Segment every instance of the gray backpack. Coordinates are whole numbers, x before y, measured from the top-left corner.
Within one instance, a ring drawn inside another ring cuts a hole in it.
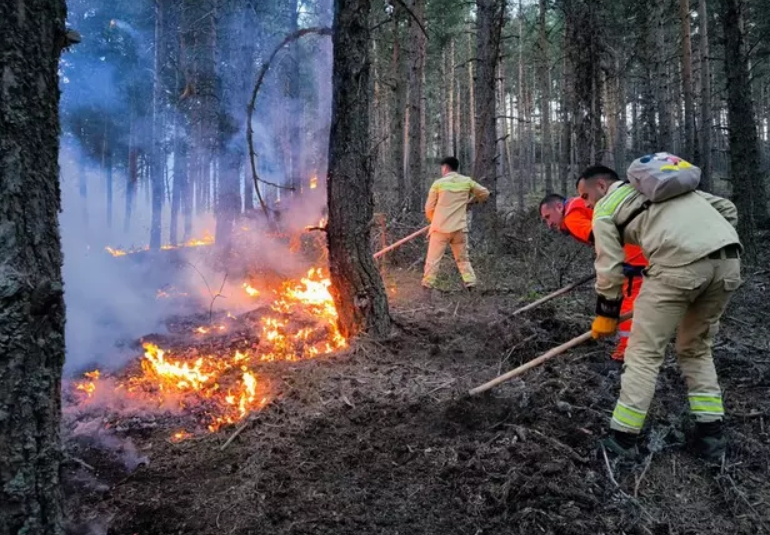
[[[627,220],[618,226],[622,238],[624,229],[638,216],[650,207],[651,203],[659,203],[696,190],[700,182],[701,170],[683,159],[665,152],[646,155],[633,161],[627,171],[627,181],[635,189],[645,196],[647,200],[629,216]]]
[[[680,158],[668,153],[663,152],[645,156],[633,161],[627,171],[627,178],[631,185],[653,203],[662,202],[683,194],[696,190],[700,182],[701,172],[699,168]]]

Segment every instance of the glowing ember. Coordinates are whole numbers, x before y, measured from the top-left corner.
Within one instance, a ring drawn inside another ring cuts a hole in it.
[[[172,435],[171,440],[173,442],[180,442],[187,439],[192,437],[193,435],[183,430],[177,432]]]
[[[80,381],[76,382],[75,385],[76,390],[86,393],[86,397],[91,398],[96,390],[96,385],[99,378],[101,374],[99,370],[95,370],[93,371],[84,373],[83,376],[89,380]]]
[[[261,330],[258,347],[249,351],[235,351],[230,355],[202,355],[193,350],[173,354],[151,343],[144,344],[145,353],[140,362],[141,371],[123,379],[110,378],[110,387],[122,395],[145,401],[150,406],[163,411],[175,406],[184,413],[200,417],[200,422],[209,432],[215,432],[225,425],[234,424],[244,419],[252,412],[262,409],[269,401],[268,389],[253,368],[266,361],[294,361],[326,354],[348,346],[336,327],[337,314],[329,289],[331,284],[327,275],[321,269],[311,269],[302,280],[284,283],[280,289],[275,291],[275,299],[271,306],[273,313],[262,317],[257,328]],[[74,383],[75,392],[86,393],[78,398],[84,403],[90,402],[102,379],[99,370],[84,374],[84,379]],[[200,326],[194,331],[203,334],[217,330],[225,330],[225,325]],[[174,432],[169,440],[176,442],[189,438],[192,434],[183,430]]]
[[[314,176],[310,178],[309,184],[309,188],[312,189],[316,189],[318,186],[318,180],[317,176],[314,175]]]
[[[192,239],[180,245],[165,244],[161,246],[161,250],[169,250],[190,247],[197,247],[207,245],[215,244],[214,236],[210,232],[206,231],[203,237]],[[108,246],[104,249],[115,257],[124,256],[126,255],[150,250],[150,247],[148,246],[126,250],[113,248]]]

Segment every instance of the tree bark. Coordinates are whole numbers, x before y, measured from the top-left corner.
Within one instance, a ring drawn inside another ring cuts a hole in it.
[[[409,201],[412,212],[416,214],[421,213],[424,205],[426,192],[423,165],[424,154],[422,141],[425,129],[423,110],[424,98],[424,91],[423,76],[425,64],[426,44],[425,36],[420,25],[410,17],[409,22],[409,41],[408,116],[408,141],[406,173],[406,181],[410,191]],[[424,19],[425,0],[411,0],[410,7],[413,14],[421,23]]]
[[[377,336],[386,336],[390,330],[390,319],[387,298],[382,280],[372,257],[370,232],[373,215],[373,196],[368,113],[370,94],[369,26],[370,0],[335,0],[334,4],[332,121],[329,152],[328,201],[329,216],[327,232],[332,292],[339,316],[338,322],[342,335],[348,337],[364,332]]]
[[[473,178],[491,192],[491,197],[488,202],[475,209],[471,232],[477,239],[477,243],[483,243],[488,250],[495,251],[497,246],[497,212],[496,208],[497,180],[496,157],[497,153],[496,132],[496,79],[497,65],[500,55],[501,37],[505,11],[503,0],[477,0],[476,59],[475,96],[476,142]]]
[[[63,507],[60,486],[61,446],[60,442],[61,378],[65,352],[61,241],[58,218],[61,207],[58,158],[59,146],[59,61],[62,48],[68,44],[65,29],[66,8],[63,0],[29,0],[25,2],[0,2],[3,59],[0,80],[0,247],[0,534],[63,535]]]
[[[407,189],[405,171],[405,130],[406,108],[406,85],[404,81],[405,62],[401,48],[401,37],[399,29],[399,6],[394,13],[393,30],[393,37],[394,41],[391,68],[391,77],[394,88],[394,107],[392,127],[391,126],[394,169],[396,180],[398,206],[400,210],[406,208],[407,198]]]
[[[164,193],[163,174],[163,169],[166,164],[165,159],[165,152],[163,148],[164,115],[163,111],[164,93],[163,79],[164,67],[166,60],[164,22],[166,2],[158,1],[155,5],[155,36],[152,123],[150,158],[151,162],[151,189],[152,193],[150,237],[150,249],[156,251],[160,249],[161,243],[161,219]]]
[[[694,159],[695,151],[695,118],[692,73],[692,54],[689,0],[680,0],[680,14],[682,29],[682,43],[683,51],[682,70],[684,97],[685,144],[684,157],[691,161]]]
[[[571,72],[571,64],[565,54],[562,61],[563,71],[563,80],[561,96],[562,97],[561,108],[562,131],[561,146],[561,153],[562,165],[561,178],[562,194],[566,196],[570,190],[571,171],[572,133],[572,116],[571,111],[573,107],[572,101],[573,97],[573,85]],[[569,48],[570,23],[569,20],[565,20],[564,41],[564,47]]]
[[[743,20],[743,6],[741,0],[721,0],[723,29],[725,41],[725,71],[727,83],[727,99],[729,130],[729,150],[734,199],[740,215],[738,228],[741,239],[750,257],[756,253],[754,235],[757,221],[763,220],[766,214],[764,185],[761,179],[756,122],[751,94],[751,88]]]
[[[546,22],[546,0],[540,0],[540,17],[539,40],[541,56],[541,65],[540,69],[541,81],[541,94],[540,105],[542,117],[542,162],[545,169],[545,186],[546,194],[553,193],[553,179],[551,165],[552,158],[551,147],[551,134],[550,107],[551,103],[550,86],[550,65],[548,51],[548,44]]]
[[[700,27],[700,44],[699,48],[701,85],[700,106],[700,123],[699,127],[700,153],[699,163],[702,171],[700,187],[706,191],[712,191],[712,157],[711,153],[712,125],[711,98],[711,74],[709,54],[709,40],[707,0],[699,0],[698,9],[698,20]]]
[[[669,107],[668,88],[670,81],[667,71],[668,61],[664,52],[667,48],[665,25],[669,19],[667,12],[668,0],[654,0],[653,11],[653,22],[654,26],[656,79],[655,83],[656,91],[655,100],[657,108],[658,122],[658,150],[673,150],[673,137],[671,116]]]

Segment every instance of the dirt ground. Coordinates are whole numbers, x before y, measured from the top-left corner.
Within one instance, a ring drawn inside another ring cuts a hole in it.
[[[770,362],[765,297],[770,278],[765,262],[745,266],[746,282],[727,312],[714,350],[728,413],[729,454],[722,469],[709,467],[689,454],[685,444],[690,427],[684,385],[673,356],[664,364],[645,434],[645,458],[637,464],[607,462],[595,445],[606,429],[618,390],[620,370],[609,360],[613,342],[587,344],[485,394],[469,398],[469,389],[587,330],[594,298],[590,284],[533,312],[516,317],[509,316],[520,305],[590,272],[590,252],[531,228],[508,229],[507,255],[493,262],[477,259],[483,290],[472,298],[459,291],[456,274],[447,258],[442,296],[431,306],[419,298],[419,267],[408,256],[419,254],[420,243],[402,253],[400,267],[386,267],[386,283],[397,290],[392,299],[393,335],[385,340],[359,340],[345,353],[300,362],[271,364],[263,371],[274,380],[279,395],[223,450],[235,428],[173,444],[163,426],[127,433],[146,462],[127,467],[114,452],[83,439],[67,439],[66,489],[72,534],[400,534],[745,534],[770,533],[770,444],[766,427],[770,427]]]

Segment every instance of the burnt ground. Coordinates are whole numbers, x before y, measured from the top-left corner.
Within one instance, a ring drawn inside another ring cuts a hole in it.
[[[520,228],[510,239],[511,254],[494,262],[481,259],[476,263],[484,284],[482,294],[471,298],[458,291],[448,261],[444,295],[431,307],[419,299],[419,271],[389,267],[385,281],[397,290],[392,303],[394,334],[387,340],[359,340],[346,353],[300,362],[273,364],[269,372],[280,395],[223,449],[234,428],[176,443],[169,441],[169,427],[126,433],[136,447],[135,458],[146,457],[150,463],[124,463],[115,452],[82,439],[69,439],[66,488],[72,533],[147,534],[582,534],[770,534],[770,440],[770,363],[765,293],[770,280],[765,261],[745,268],[746,282],[725,316],[714,352],[728,411],[729,452],[723,467],[709,467],[689,454],[685,440],[690,427],[684,385],[673,357],[663,366],[645,434],[645,459],[637,464],[607,462],[595,445],[606,429],[619,384],[619,370],[608,360],[613,342],[587,344],[482,395],[470,398],[467,390],[587,330],[594,297],[590,285],[533,312],[513,318],[509,314],[523,303],[590,271],[590,253]]]

